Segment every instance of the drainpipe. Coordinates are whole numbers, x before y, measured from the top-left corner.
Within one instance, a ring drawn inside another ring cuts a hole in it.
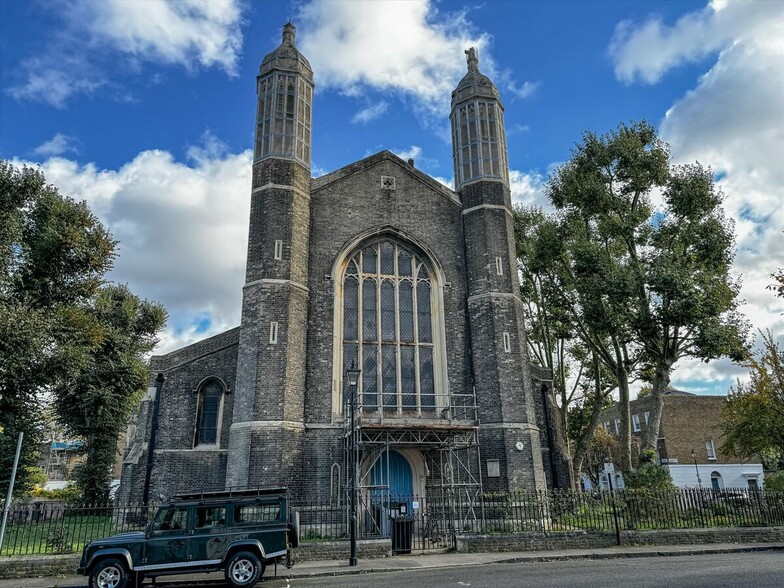
[[[154,453],[156,445],[160,402],[162,387],[165,379],[163,373],[158,373],[155,382],[155,393],[152,416],[150,437],[148,446],[148,450],[146,470],[142,501],[145,507],[148,506],[150,485],[154,459]]]

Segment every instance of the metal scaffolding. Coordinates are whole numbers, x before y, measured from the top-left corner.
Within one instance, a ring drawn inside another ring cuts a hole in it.
[[[352,486],[356,491],[357,517],[360,536],[386,536],[389,532],[388,525],[389,517],[402,514],[415,514],[430,527],[439,528],[442,541],[446,541],[454,530],[459,530],[482,516],[478,499],[482,484],[480,463],[479,428],[475,394],[462,395],[448,394],[436,399],[432,407],[415,407],[387,406],[363,402],[362,394],[352,403],[346,403],[345,433],[344,485],[349,499]],[[424,495],[401,497],[392,495],[389,453],[393,450],[417,450],[421,456],[425,472]],[[396,506],[405,498],[416,512],[404,513],[396,511]],[[352,404],[354,412],[350,414]]]

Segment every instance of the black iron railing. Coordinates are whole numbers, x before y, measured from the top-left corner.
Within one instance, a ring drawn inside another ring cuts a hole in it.
[[[503,534],[574,532],[610,532],[728,527],[784,526],[784,492],[741,488],[723,489],[622,490],[611,492],[586,492],[557,490],[481,494],[462,500],[454,496],[437,500],[414,496],[391,496],[374,491],[360,497],[357,517],[359,538],[392,537],[397,552],[452,548],[455,535],[460,533]],[[74,506],[56,502],[40,502],[11,507],[1,556],[70,553],[79,552],[88,541],[121,532],[145,529],[155,509],[138,505],[122,507],[100,505]],[[347,539],[349,509],[343,496],[340,500],[317,498],[291,498],[291,506],[299,512],[302,542],[323,542]]]

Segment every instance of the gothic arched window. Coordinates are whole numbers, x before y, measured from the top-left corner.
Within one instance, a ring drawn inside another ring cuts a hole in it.
[[[197,415],[194,447],[202,445],[218,445],[219,441],[220,422],[225,388],[217,379],[211,379],[204,382],[197,390]]]
[[[353,360],[363,370],[357,392],[364,412],[382,411],[385,415],[433,412],[438,404],[436,382],[438,378],[434,364],[437,360],[434,332],[439,320],[434,320],[434,297],[437,292],[431,270],[419,256],[398,242],[387,238],[365,246],[349,257],[343,278],[342,338],[344,370]]]

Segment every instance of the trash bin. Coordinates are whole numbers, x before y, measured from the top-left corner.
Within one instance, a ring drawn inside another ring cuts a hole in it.
[[[398,554],[411,554],[414,521],[414,517],[408,516],[398,516],[390,519],[391,524],[392,548],[393,553]]]

